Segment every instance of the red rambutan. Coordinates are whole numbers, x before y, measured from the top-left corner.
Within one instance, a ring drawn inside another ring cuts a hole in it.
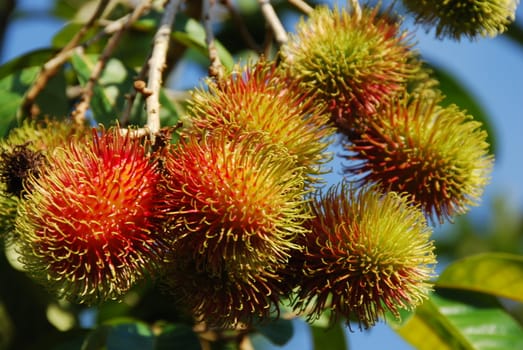
[[[160,176],[155,162],[149,157],[140,141],[121,134],[117,128],[97,134],[93,129],[92,138],[74,140],[61,148],[57,148],[48,158],[49,164],[41,169],[41,176],[28,179],[33,190],[22,204],[16,225],[20,238],[19,250],[27,272],[46,285],[60,296],[65,296],[76,301],[90,303],[116,298],[129,290],[136,281],[153,272],[162,261],[165,245],[159,233],[160,213],[157,208],[158,197],[157,182]]]
[[[165,159],[164,196],[164,205],[167,218],[167,229],[173,238],[176,249],[184,251],[192,251],[196,263],[203,270],[220,274],[223,261],[253,267],[286,261],[290,250],[298,248],[293,240],[305,231],[301,224],[308,215],[305,208],[303,170],[290,160],[286,149],[266,142],[265,135],[258,133],[239,133],[233,140],[227,131],[217,130],[204,134],[201,138],[194,135],[180,142]]]

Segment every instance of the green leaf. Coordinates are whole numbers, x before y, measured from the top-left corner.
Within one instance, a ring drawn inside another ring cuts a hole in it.
[[[17,58],[0,67],[0,135],[5,135],[10,126],[14,126],[14,122],[23,101],[25,94],[36,78],[42,66],[52,56],[53,50],[38,50]],[[42,115],[47,115],[53,117],[62,117],[69,113],[69,109],[68,100],[65,92],[66,88],[66,83],[63,71],[61,71],[53,77],[48,82],[37,98],[36,101]]]
[[[103,73],[94,88],[94,92],[91,103],[91,107],[95,120],[106,125],[110,125],[117,120],[125,102],[125,94],[130,91],[133,83],[133,71],[125,67],[119,60],[112,59],[108,61]],[[76,72],[80,82],[84,87],[88,81],[97,58],[97,56],[81,54],[74,54],[71,60],[72,65]]]
[[[439,81],[439,87],[446,97],[442,104],[445,106],[452,104],[456,105],[461,109],[466,110],[468,114],[472,115],[474,119],[482,123],[482,129],[486,131],[488,135],[487,140],[490,146],[490,153],[494,154],[496,149],[495,134],[491,119],[487,114],[484,109],[472,94],[450,74],[440,67],[432,66],[430,68],[433,70],[435,78]]]
[[[71,40],[85,25],[85,23],[75,22],[69,22],[64,26],[56,33],[52,39],[52,46],[57,48],[61,48],[67,45]],[[82,40],[84,41],[89,38],[99,30],[97,27],[91,27],[85,35]]]
[[[178,41],[188,47],[195,49],[206,57],[208,57],[208,52],[205,40],[205,30],[199,22],[191,18],[186,21],[184,28],[184,31],[177,31],[173,32],[173,37]],[[227,69],[231,70],[234,64],[234,61],[231,54],[227,50],[219,41],[215,40],[215,44],[217,49],[220,60]]]
[[[81,347],[81,350],[97,350],[101,349],[105,346],[110,328],[109,326],[101,326],[90,332],[84,341]]]
[[[171,101],[166,92],[164,88],[160,89],[159,101],[162,107],[160,115],[162,125],[171,126],[176,125],[180,118],[180,114],[175,104]]]
[[[66,91],[67,84],[65,75],[63,70],[61,70],[48,81],[45,87],[37,97],[35,103],[39,107],[41,115],[49,116],[53,118],[62,118],[68,116],[71,109],[70,102],[67,96]]]
[[[310,327],[313,340],[313,349],[316,350],[328,349],[331,350],[344,350],[348,349],[348,348],[344,333],[345,331],[343,324],[340,322],[335,323],[335,324],[328,328],[313,326]]]
[[[161,328],[161,334],[155,335],[151,327],[143,322],[135,319],[124,317],[113,319],[108,321],[90,333],[86,338],[82,346],[82,350],[96,350],[100,349],[115,350],[200,350],[201,348],[199,339],[190,326],[183,324],[168,324]]]
[[[98,122],[103,122],[103,120],[107,121],[107,116],[112,116],[111,120],[114,120],[116,116],[116,112],[110,102],[109,98],[105,93],[100,85],[96,84],[93,90],[93,95],[90,106],[94,115],[94,119]],[[82,86],[85,86],[89,80],[95,61],[92,56],[79,53],[75,53],[71,58],[72,65]]]
[[[0,136],[4,136],[13,124],[17,116],[17,112],[22,104],[25,92],[33,82],[37,75],[41,67],[29,67],[6,76],[0,80]]]
[[[41,68],[52,56],[57,50],[51,49],[39,49],[41,50],[36,50],[15,58],[8,62],[0,66],[0,81],[8,76],[15,74],[20,71],[26,68],[33,67],[37,67]]]
[[[146,323],[136,322],[135,323],[121,324],[110,328],[107,337],[107,350],[145,350],[154,349],[154,335],[150,327],[145,324]]]
[[[156,341],[155,350],[200,350],[201,348],[200,342],[197,336],[193,331],[191,327],[181,324],[171,324],[164,328],[162,333],[156,337]]]
[[[485,253],[465,258],[457,261],[448,266],[439,277],[436,285],[441,287],[461,289],[481,292],[518,301],[523,302],[523,256],[501,253]]]
[[[274,319],[269,322],[258,327],[257,331],[273,343],[273,344],[281,346],[285,345],[292,337],[294,333],[293,325],[291,320],[279,319]]]
[[[448,350],[463,349],[470,350],[523,349],[523,329],[500,305],[496,298],[485,294],[452,289],[439,289],[422,305],[416,311],[412,317],[400,324],[391,323],[392,327],[406,340],[417,349],[422,350],[428,349]]]

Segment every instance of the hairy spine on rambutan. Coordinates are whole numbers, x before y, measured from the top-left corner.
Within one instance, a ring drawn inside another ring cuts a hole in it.
[[[218,83],[210,82],[205,89],[197,89],[192,92],[192,99],[188,101],[189,128],[185,132],[200,134],[208,130],[221,129],[227,130],[232,139],[239,132],[258,132],[265,135],[266,142],[285,147],[298,166],[304,168],[308,180],[315,181],[314,175],[322,173],[321,166],[332,158],[327,149],[334,130],[328,123],[329,118],[322,103],[312,95],[303,94],[298,87],[298,82],[281,70],[272,62],[261,60],[238,68]]]
[[[324,102],[330,111],[332,121],[345,133],[351,133],[354,120],[374,115],[378,109],[399,93],[405,91],[410,80],[417,77],[421,68],[419,56],[412,48],[409,33],[401,31],[401,21],[388,11],[381,13],[379,7],[374,8],[364,7],[361,12],[336,8],[332,10],[325,6],[319,6],[310,14],[309,18],[300,21],[294,35],[290,35],[289,41],[282,47],[283,65],[294,79],[299,82],[300,90],[306,94],[315,95],[317,99]]]
[[[431,287],[430,279],[436,262],[433,243],[429,239],[431,232],[421,211],[406,198],[394,192],[382,193],[375,187],[365,187],[358,189],[343,183],[333,187],[325,194],[321,194],[310,204],[313,216],[306,224],[312,233],[299,238],[305,250],[293,256],[288,268],[297,285],[295,309],[313,319],[330,310],[332,320],[342,317],[349,321],[355,318],[360,326],[370,327],[388,311],[399,318],[399,309],[413,309],[426,298]]]
[[[179,143],[165,159],[165,174],[163,180],[164,206],[167,219],[166,226],[178,250],[191,251],[196,262],[202,269],[219,274],[224,262],[255,267],[286,262],[292,249],[299,249],[293,239],[305,232],[301,224],[308,215],[304,203],[305,188],[302,169],[296,166],[284,148],[266,142],[265,134],[257,133],[239,133],[233,140],[227,130],[215,130],[204,134],[200,137],[193,135]]]
[[[161,213],[157,205],[159,198],[157,183],[160,175],[155,161],[149,157],[139,140],[125,136],[117,128],[107,131],[93,131],[91,137],[75,139],[62,147],[55,149],[39,176],[28,179],[33,189],[21,206],[15,226],[20,237],[19,251],[27,272],[45,285],[56,294],[79,302],[92,303],[118,298],[130,289],[137,281],[154,272],[163,262],[166,243],[161,234]]]
[[[414,14],[417,22],[423,24],[428,28],[435,27],[436,36],[441,38],[448,37],[458,40],[463,37],[467,37],[471,39],[481,36],[484,37],[489,36],[493,37],[505,31],[510,23],[514,22],[516,9],[520,0],[455,0],[451,1],[445,0],[402,0],[409,11]]]
[[[195,320],[204,322],[208,327],[231,328],[253,325],[266,321],[270,318],[279,315],[279,308],[280,300],[284,295],[282,278],[278,273],[278,269],[272,263],[265,266],[253,267],[247,264],[239,264],[235,261],[223,261],[219,269],[213,268],[205,268],[209,265],[202,265],[186,248],[173,252],[172,262],[166,270],[164,278],[164,284],[167,288],[167,292],[173,296],[178,307]]]
[[[438,105],[440,98],[411,97],[406,95],[381,111],[379,116],[359,125],[360,133],[344,145],[349,152],[346,157],[350,162],[345,168],[346,175],[355,177],[360,183],[377,183],[384,188],[410,195],[412,200],[419,204],[428,217],[440,221],[467,212],[470,205],[476,205],[489,179],[493,164],[493,156],[488,153],[489,145],[486,141],[487,136],[480,123],[454,105],[443,107]]]

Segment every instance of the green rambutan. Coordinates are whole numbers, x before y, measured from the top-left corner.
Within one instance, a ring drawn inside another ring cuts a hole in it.
[[[361,12],[336,8],[332,10],[325,6],[319,6],[311,13],[309,19],[299,21],[295,34],[290,36],[288,43],[282,47],[283,65],[300,84],[300,90],[325,103],[330,111],[332,120],[343,131],[350,133],[355,118],[365,118],[376,113],[377,109],[387,103],[392,97],[405,90],[409,81],[418,75],[421,65],[418,54],[413,50],[409,34],[401,30],[401,22],[389,12],[380,13],[380,8],[363,8]]]
[[[505,31],[510,23],[514,21],[516,8],[520,0],[419,0],[402,0],[409,11],[414,14],[417,22],[425,24],[428,28],[435,27],[437,37],[449,37],[455,39],[459,39],[463,36],[473,38],[480,36],[484,37],[489,36],[493,37]]]
[[[352,162],[345,168],[346,174],[355,175],[360,182],[369,183],[377,183],[386,189],[410,195],[412,200],[419,204],[428,217],[437,218],[440,222],[467,211],[469,206],[477,204],[489,179],[493,164],[493,156],[488,154],[487,133],[481,129],[481,124],[454,105],[444,107],[438,106],[438,99],[417,98],[411,99],[406,96],[381,111],[379,117],[374,118],[361,126],[359,136],[353,138],[345,146],[350,153],[345,157]]]
[[[22,261],[28,273],[47,286],[58,295],[80,302],[91,303],[117,298],[130,289],[136,282],[154,271],[163,261],[166,243],[160,234],[161,214],[157,206],[159,199],[157,184],[160,176],[156,163],[149,157],[140,141],[121,134],[118,129],[98,132],[94,130],[91,138],[75,139],[61,147],[55,149],[48,157],[48,165],[42,167],[40,177],[31,176],[28,181],[33,189],[21,204],[16,223],[16,229],[20,236],[19,249]]]
[[[14,230],[15,221],[19,200],[18,196],[7,194],[4,188],[4,185],[0,183],[0,242],[4,241],[5,242],[10,243],[10,239]]]
[[[305,249],[303,253],[294,255],[291,265],[298,283],[297,298],[295,308],[313,319],[320,316],[324,311],[331,311],[331,318],[345,317],[348,321],[355,317],[360,326],[371,326],[388,311],[398,318],[400,309],[412,309],[426,299],[431,286],[429,280],[433,275],[435,260],[433,243],[429,239],[431,232],[421,211],[405,197],[393,192],[381,193],[374,187],[365,187],[357,190],[343,183],[332,188],[324,195],[320,195],[311,205],[314,217],[305,223],[312,233],[300,238]]]

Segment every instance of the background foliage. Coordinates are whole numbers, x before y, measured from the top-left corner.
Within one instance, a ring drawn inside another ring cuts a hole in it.
[[[436,238],[440,271],[435,290],[430,299],[413,313],[403,315],[402,321],[388,320],[389,326],[414,347],[420,349],[515,349],[523,347],[523,215],[500,195],[487,202],[488,219],[469,216],[457,218],[455,224],[442,227]],[[133,291],[123,303],[109,302],[95,309],[55,300],[23,273],[8,251],[0,256],[0,349],[97,349],[104,345],[108,349],[199,349],[200,345],[193,329],[181,322],[165,297],[151,286]],[[67,23],[54,37],[48,47],[29,52],[0,65],[0,134],[5,135],[8,130],[20,122],[20,111],[24,95],[44,63],[78,31],[95,1],[54,1],[51,12],[43,15],[56,17]],[[161,14],[153,12],[133,24],[131,32],[115,52],[95,89],[91,106],[94,121],[109,125],[124,105],[125,95],[131,91],[135,73],[130,67],[141,65],[146,57]],[[64,70],[51,79],[37,100],[43,114],[65,117],[72,108],[73,83],[86,84],[105,39],[88,46],[84,54],[73,54]],[[209,63],[204,30],[198,20],[199,10],[197,2],[190,2],[194,17],[178,15],[173,38],[174,45],[170,54],[168,71],[175,72],[178,79],[189,79],[197,85],[195,75],[182,78],[175,65],[188,66],[195,72],[205,72]],[[438,67],[434,67],[449,102],[456,103],[484,122],[489,133],[493,152],[498,153],[495,124],[482,104],[451,74]],[[216,29],[219,56],[224,65],[230,67],[235,61],[252,55],[238,37],[237,28],[231,19],[220,23]],[[327,329],[320,319],[310,326],[311,346],[315,349],[344,349],[349,347],[351,335],[347,344],[343,323]],[[276,346],[285,345],[292,337],[307,337],[302,333],[293,332],[293,322],[282,318],[254,330],[253,340],[263,337]],[[255,42],[262,43],[266,35],[266,28],[257,1],[238,1],[238,8]],[[168,88],[162,90],[162,124],[174,125],[182,111],[186,92]],[[0,39],[4,39],[9,23],[18,16],[41,16],[37,13],[17,11],[16,1],[7,0],[1,6]],[[275,10],[283,18],[296,18],[300,13],[286,1],[274,1]],[[516,44],[523,46],[523,30],[516,21],[505,35]],[[215,348],[232,349],[238,341],[234,336],[223,336]],[[129,120],[137,125],[145,123],[145,112],[139,108],[129,113]]]

